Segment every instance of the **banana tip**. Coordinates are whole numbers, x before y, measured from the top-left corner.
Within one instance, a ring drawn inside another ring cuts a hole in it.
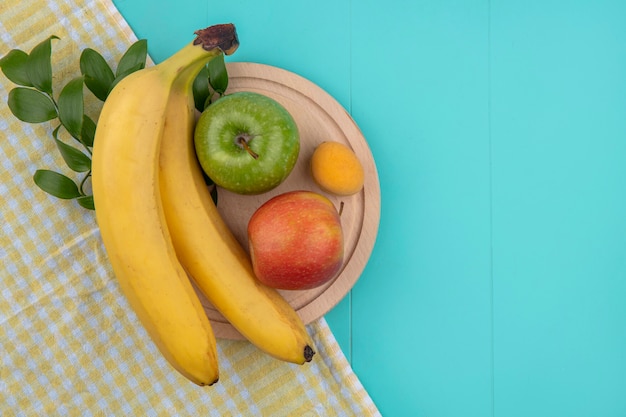
[[[198,384],[198,385],[203,386],[211,386],[215,384],[219,381],[219,377],[217,378],[213,381],[208,383],[203,382]]]
[[[315,353],[315,352],[311,346],[307,345],[306,345],[304,349],[304,357],[306,362],[310,362],[312,359]]]

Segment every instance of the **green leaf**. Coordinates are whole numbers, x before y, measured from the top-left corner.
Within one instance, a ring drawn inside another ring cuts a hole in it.
[[[7,55],[0,59],[0,67],[7,78],[14,83],[18,85],[32,87],[32,84],[28,75],[27,68],[28,54],[23,51],[16,49],[10,51]]]
[[[204,103],[202,108],[203,110],[207,108],[211,103],[212,98],[214,94],[212,91],[206,99]]]
[[[80,59],[80,67],[86,87],[100,100],[105,101],[111,89],[115,77],[112,70],[100,53],[90,48],[86,48],[81,54]]]
[[[30,88],[20,87],[16,87],[10,91],[7,104],[12,112],[19,120],[30,123],[39,123],[51,120],[57,117],[57,111],[51,99],[43,93]]]
[[[30,81],[34,87],[41,91],[52,95],[52,78],[51,55],[51,41],[54,39],[59,39],[58,37],[53,35],[33,48],[28,57],[26,70]]]
[[[87,209],[94,210],[95,210],[94,200],[92,195],[88,195],[90,196],[81,196],[76,199],[78,203],[78,204]]]
[[[53,136],[60,153],[70,169],[76,172],[88,172],[91,168],[91,159],[80,150],[65,143],[58,139],[58,132],[61,126],[58,126],[53,132]]]
[[[94,139],[95,135],[96,125],[94,121],[86,115],[83,115],[83,119],[81,137],[81,141],[85,146],[89,147],[93,147]]]
[[[37,170],[33,177],[35,183],[44,191],[58,198],[65,199],[71,199],[79,197],[81,195],[79,191],[78,187],[74,181],[66,176],[51,170]]]
[[[144,68],[147,56],[147,41],[144,39],[138,41],[131,45],[121,58],[116,71],[116,78],[120,78],[120,76],[125,76],[137,70]]]
[[[209,81],[213,90],[217,92],[218,94],[223,95],[226,90],[228,86],[228,77],[227,70],[225,64],[224,58],[224,54],[221,54],[209,61],[208,65]]]
[[[111,86],[111,89],[117,85],[120,81],[130,74],[144,68],[144,64],[138,64],[134,67],[132,67],[127,69],[123,72],[119,73],[116,77]]]
[[[83,89],[83,77],[77,77],[68,83],[61,92],[58,99],[58,108],[59,118],[62,124],[73,137],[79,140],[81,139],[82,128],[84,108]]]
[[[201,70],[198,75],[195,79],[193,85],[193,93],[195,105],[196,109],[201,112],[205,109],[205,104],[208,97],[209,97],[210,92],[209,90],[208,69],[205,65]]]
[[[88,172],[91,168],[91,159],[86,155],[78,149],[66,144],[62,141],[56,140],[56,144],[64,159],[67,164],[73,171],[80,172]]]

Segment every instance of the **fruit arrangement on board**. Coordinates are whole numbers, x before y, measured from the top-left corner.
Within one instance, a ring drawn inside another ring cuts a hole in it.
[[[240,44],[233,24],[219,24],[195,32],[196,38],[163,62],[146,68],[146,43],[136,42],[121,59],[115,74],[97,52],[87,48],[81,56],[81,77],[67,83],[56,100],[52,92],[50,58],[52,36],[28,53],[15,49],[0,60],[0,69],[17,87],[9,93],[8,103],[14,115],[24,122],[37,123],[60,119],[52,135],[68,167],[84,176],[79,183],[56,171],[38,170],[33,179],[42,190],[62,199],[75,199],[82,206],[94,211],[110,264],[125,296],[159,350],[174,368],[197,385],[211,385],[219,379],[219,367],[215,335],[195,288],[250,342],[274,358],[297,364],[309,363],[315,354],[313,343],[299,315],[278,290],[301,290],[317,287],[336,277],[344,263],[344,241],[340,209],[321,193],[308,190],[292,190],[270,198],[256,209],[248,224],[248,252],[237,240],[217,209],[217,188],[243,195],[261,195],[283,183],[292,171],[300,154],[300,134],[297,123],[282,105],[265,95],[251,92],[226,93],[224,56],[234,53]],[[331,195],[346,196],[361,191],[364,181],[363,166],[349,147],[329,139],[318,146],[310,160],[310,181]],[[97,123],[84,113],[83,84],[103,103]],[[61,129],[74,138],[86,153],[60,139]],[[201,100],[196,90],[203,78],[212,84]]]

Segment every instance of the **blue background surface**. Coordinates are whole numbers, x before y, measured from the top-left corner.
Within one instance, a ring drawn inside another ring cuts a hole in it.
[[[332,94],[353,116],[369,142],[379,170],[382,204],[379,235],[370,262],[351,293],[326,317],[354,369],[384,416],[603,416],[626,417],[626,121],[626,3],[622,0],[576,1],[498,0],[334,1],[294,2],[288,0],[208,2],[196,0],[113,0],[138,36],[149,40],[149,52],[157,63],[192,39],[194,30],[216,23],[235,22],[242,46],[230,60],[259,62],[284,68],[306,77]]]

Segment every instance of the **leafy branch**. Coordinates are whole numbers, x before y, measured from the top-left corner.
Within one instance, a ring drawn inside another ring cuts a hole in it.
[[[79,179],[75,180],[60,172],[47,169],[38,169],[33,176],[35,184],[47,193],[62,199],[76,199],[80,206],[94,210],[93,196],[88,193],[86,185],[91,175],[91,157],[96,128],[96,124],[84,111],[84,85],[100,100],[104,102],[115,84],[132,72],[145,67],[147,52],[147,43],[144,39],[136,42],[121,57],[115,74],[100,54],[91,49],[85,49],[80,56],[81,75],[69,81],[61,90],[55,100],[52,82],[52,66],[51,61],[52,41],[60,38],[51,36],[31,49],[30,54],[18,49],[12,50],[0,60],[0,67],[5,76],[18,86],[9,92],[7,104],[15,117],[24,122],[30,123],[57,122],[56,126],[52,132],[52,137],[68,168],[81,175]],[[71,144],[60,140],[60,129],[64,130],[76,141]]]
[[[60,39],[53,35],[38,44],[28,53],[16,48],[0,59],[0,68],[6,77],[17,86],[9,92],[7,103],[13,115],[23,122],[37,124],[46,122],[57,123],[52,132],[52,138],[66,165],[79,178],[73,179],[61,172],[48,169],[37,169],[33,176],[34,183],[44,191],[60,199],[74,199],[85,209],[94,209],[93,195],[89,191],[87,185],[91,176],[91,158],[97,124],[84,111],[84,86],[98,99],[104,102],[115,85],[126,76],[145,67],[147,55],[147,40],[140,40],[132,44],[120,59],[114,72],[101,54],[89,47],[82,51],[79,62],[81,75],[69,81],[55,98],[53,83],[51,58],[52,52],[52,41]],[[214,60],[198,75],[193,90],[196,107],[200,112],[213,101],[215,94],[221,97],[227,88],[228,78],[223,58]],[[69,143],[60,139],[60,133],[63,129],[74,141]]]
[[[200,72],[196,78],[193,85],[193,92],[196,109],[201,112],[205,109],[218,98],[223,96],[228,86],[228,75],[225,64],[224,55],[222,54],[212,59]]]

